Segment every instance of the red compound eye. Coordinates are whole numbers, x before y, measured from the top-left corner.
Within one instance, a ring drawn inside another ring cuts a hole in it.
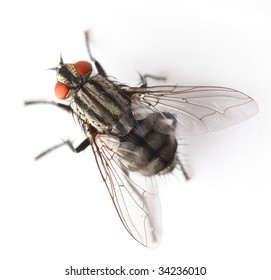
[[[91,72],[92,71],[92,67],[91,63],[90,63],[87,61],[78,61],[80,62],[76,62],[74,65],[77,71],[80,75],[85,75]]]
[[[61,99],[65,99],[69,92],[69,88],[64,84],[60,82],[57,82],[55,86],[55,93],[57,97],[57,98]]]

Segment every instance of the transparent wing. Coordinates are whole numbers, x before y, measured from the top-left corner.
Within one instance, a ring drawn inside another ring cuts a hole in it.
[[[131,95],[132,105],[132,109],[137,119],[144,118],[151,112],[168,112],[174,115],[177,121],[177,130],[180,135],[190,135],[204,133],[228,127],[245,120],[255,115],[258,110],[258,106],[254,100],[245,94],[236,90],[230,88],[206,86],[158,86],[160,87],[136,88],[130,88],[126,91]]]
[[[156,247],[160,243],[162,230],[161,225],[161,208],[158,193],[158,188],[154,181],[151,182],[150,178],[146,178],[142,176],[132,176],[135,175],[125,171],[121,164],[117,155],[111,146],[118,143],[113,141],[110,148],[106,136],[98,135],[95,139],[92,147],[98,167],[102,176],[118,214],[124,226],[131,236],[144,246],[149,247]],[[140,178],[146,182],[140,184],[138,178]]]

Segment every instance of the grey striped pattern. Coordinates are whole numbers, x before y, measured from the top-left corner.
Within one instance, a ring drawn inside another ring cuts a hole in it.
[[[114,84],[105,78],[99,75],[93,77],[87,82],[84,85],[73,97],[71,103],[71,107],[75,113],[84,124],[94,126],[99,133],[107,133],[112,135],[123,136],[127,135],[130,132],[134,125],[134,119],[130,107],[130,101],[123,93],[123,92],[119,86]]]
[[[152,176],[158,174],[164,174],[170,172],[175,167],[177,159],[176,153],[177,147],[177,141],[175,136],[172,132],[167,134],[159,132],[154,125],[154,121],[161,128],[166,128],[168,125],[166,121],[162,115],[158,113],[153,113],[146,118],[137,122],[137,124],[129,134],[121,139],[118,155],[122,160],[122,164],[129,170],[138,172],[145,176]]]

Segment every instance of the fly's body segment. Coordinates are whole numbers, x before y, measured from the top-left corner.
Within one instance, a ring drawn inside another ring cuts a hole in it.
[[[69,140],[47,150],[41,154],[37,158],[41,157],[62,145],[67,145],[75,152],[79,152],[91,146],[99,170],[120,219],[129,234],[142,245],[148,247],[155,247],[160,243],[162,232],[160,200],[158,194],[158,187],[153,177],[159,175],[168,174],[179,166],[187,180],[189,177],[178,155],[178,141],[179,137],[209,132],[228,127],[245,120],[255,115],[258,109],[256,102],[245,94],[230,88],[210,86],[169,86],[165,85],[148,87],[146,81],[147,75],[141,77],[142,85],[138,87],[131,87],[116,82],[109,78],[101,65],[90,53],[88,33],[85,32],[87,47],[92,63],[83,60],[73,64],[66,64],[61,57],[59,67],[51,68],[57,72],[57,82],[55,88],[56,95],[61,101],[66,99],[67,103],[50,101],[26,101],[25,105],[36,104],[51,104],[76,115],[85,132],[86,138],[76,149]],[[97,73],[92,70],[94,65]],[[150,76],[156,79],[164,79]]]

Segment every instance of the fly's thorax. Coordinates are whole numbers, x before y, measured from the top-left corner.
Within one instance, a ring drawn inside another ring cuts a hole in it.
[[[134,125],[134,120],[130,106],[130,101],[124,94],[123,90],[117,85],[113,83],[104,77],[99,75],[97,75],[90,78],[72,97],[70,106],[74,112],[83,123],[85,125],[89,125],[95,127],[99,133],[105,133],[118,136],[125,136],[131,131]]]
[[[176,150],[177,152],[177,141],[174,133],[167,129],[168,122],[160,113],[153,113],[146,118],[137,122],[137,124],[131,132],[121,140],[119,151],[119,156],[122,160],[122,163],[128,170],[138,172],[145,176],[150,176],[158,174],[164,174],[169,172],[175,167],[177,159]],[[167,133],[159,131],[156,127],[164,128]],[[156,119],[156,126],[153,125],[153,120]]]

